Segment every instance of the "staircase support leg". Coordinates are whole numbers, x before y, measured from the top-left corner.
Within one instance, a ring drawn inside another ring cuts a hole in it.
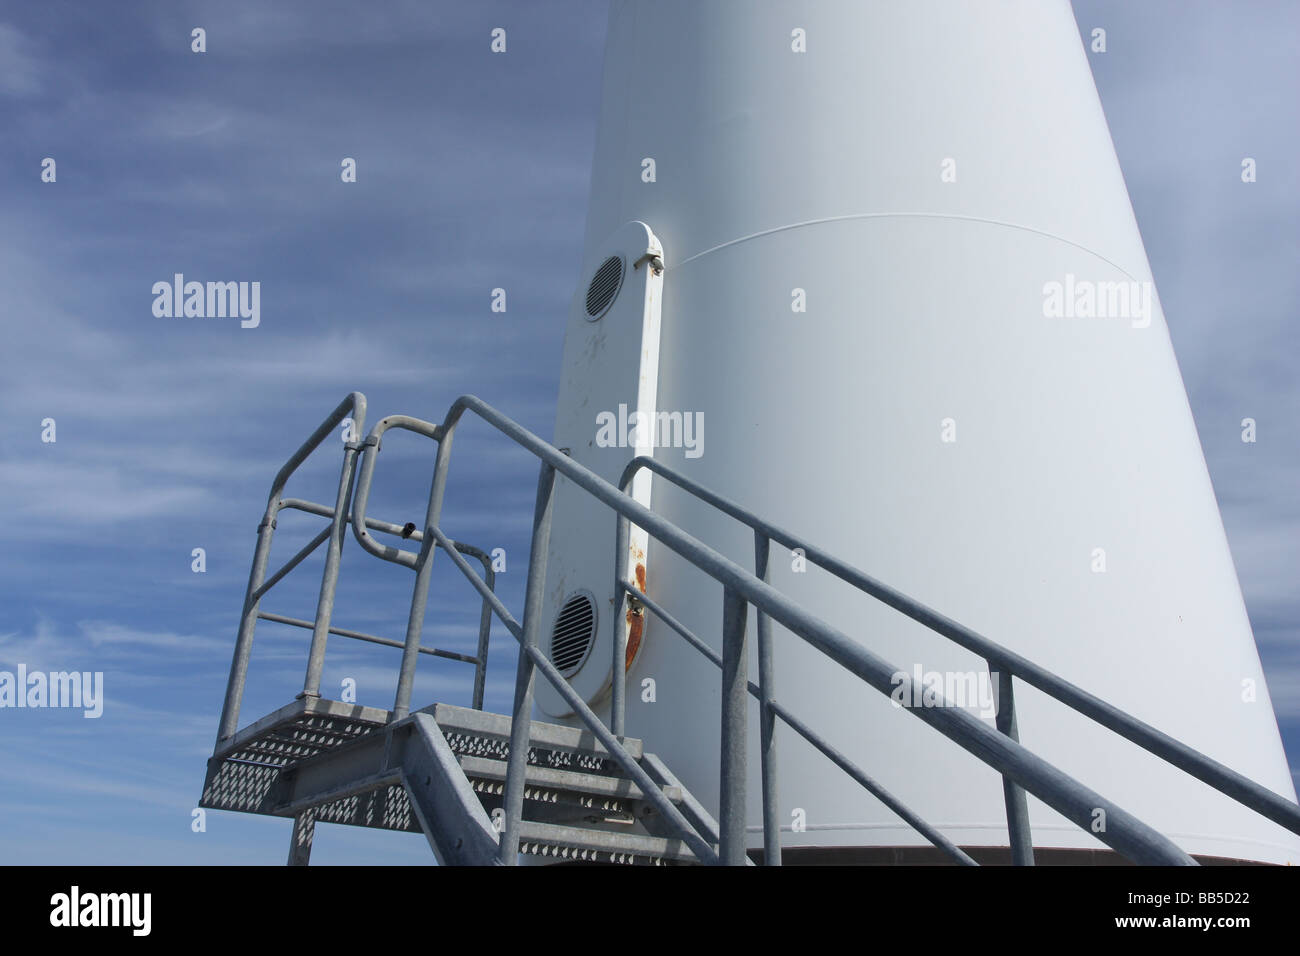
[[[723,610],[722,699],[721,725],[722,735],[720,778],[720,864],[742,866],[746,864],[746,809],[745,790],[747,778],[746,724],[748,697],[746,630],[748,607],[742,596],[728,587],[724,592]]]
[[[313,810],[307,810],[295,815],[293,824],[290,849],[287,862],[288,866],[305,866],[309,865],[314,834],[315,818]]]

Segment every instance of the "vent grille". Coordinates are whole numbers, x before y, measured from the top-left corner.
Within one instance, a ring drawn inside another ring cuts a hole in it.
[[[623,260],[617,256],[611,256],[602,263],[592,279],[586,294],[586,308],[589,319],[599,318],[610,306],[619,292],[623,275]]]
[[[596,607],[594,599],[588,592],[580,592],[572,595],[565,601],[556,618],[552,631],[550,657],[553,664],[566,677],[577,671],[585,661],[593,643],[596,631]]]

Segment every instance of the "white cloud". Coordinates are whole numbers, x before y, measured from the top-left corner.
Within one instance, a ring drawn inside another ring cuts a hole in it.
[[[0,94],[18,97],[33,95],[40,92],[42,87],[41,80],[43,69],[33,44],[25,35],[12,25],[0,23]]]

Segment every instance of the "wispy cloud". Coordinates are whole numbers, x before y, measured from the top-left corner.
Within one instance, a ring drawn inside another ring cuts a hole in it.
[[[0,94],[17,97],[30,96],[40,91],[42,67],[33,42],[19,30],[10,24],[0,23]]]

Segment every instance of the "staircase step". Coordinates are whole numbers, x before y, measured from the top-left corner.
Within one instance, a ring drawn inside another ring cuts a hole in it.
[[[696,862],[696,857],[682,840],[527,821],[520,823],[520,852],[563,860],[624,863],[659,863],[665,861]]]
[[[439,703],[423,711],[432,715],[445,734],[459,734],[508,740],[511,734],[511,717],[467,708]],[[532,720],[530,730],[530,746],[547,749],[591,754],[610,759],[608,752],[590,730]],[[622,744],[634,759],[639,760],[644,752],[642,740],[634,738],[624,738]]]
[[[529,787],[559,792],[573,793],[626,800],[645,800],[645,795],[640,787],[627,778],[570,771],[530,765],[526,768],[525,783]],[[506,780],[508,765],[506,761],[463,755],[459,755],[460,766],[469,778],[501,782]],[[663,787],[665,795],[675,802],[681,802],[683,798],[680,787]]]

